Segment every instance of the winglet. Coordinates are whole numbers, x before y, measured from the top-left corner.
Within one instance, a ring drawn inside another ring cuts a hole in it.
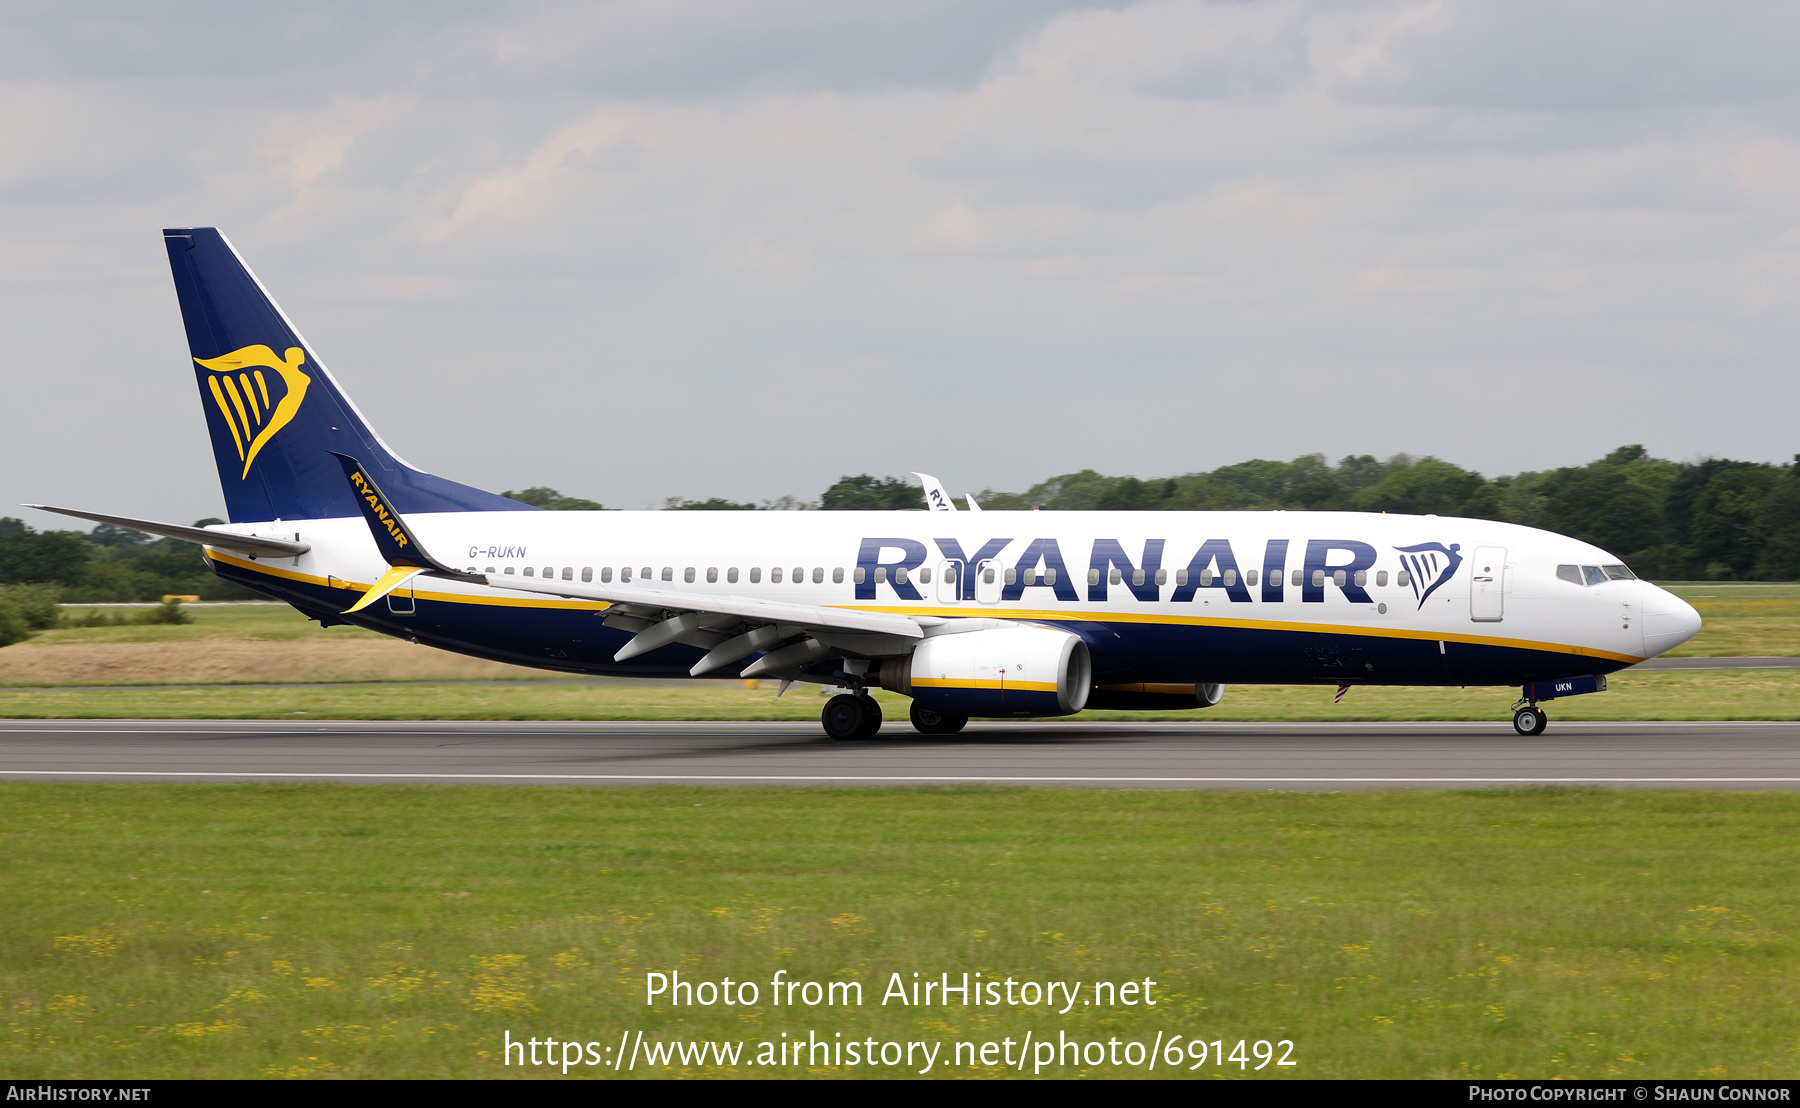
[[[425,570],[414,567],[396,566],[391,568],[353,605],[340,614],[353,614],[392,592]]]
[[[933,511],[948,512],[955,512],[956,509],[947,491],[940,481],[933,476],[914,471],[914,475],[920,479],[929,509]]]
[[[429,556],[361,463],[353,457],[333,452],[340,462],[377,546],[389,566],[446,569]]]
[[[412,577],[422,572],[437,577],[485,583],[486,577],[452,569],[429,554],[362,464],[351,456],[331,452],[340,462],[382,557],[392,569],[349,611],[354,612],[396,588]]]

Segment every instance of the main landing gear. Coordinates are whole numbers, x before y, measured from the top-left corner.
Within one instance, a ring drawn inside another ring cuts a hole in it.
[[[879,706],[871,696],[847,694],[834,695],[826,702],[821,715],[821,723],[828,736],[835,740],[854,740],[871,738],[879,731],[883,717]]]
[[[1516,709],[1513,720],[1513,726],[1520,735],[1531,736],[1542,734],[1547,726],[1548,719],[1543,709],[1533,703]]]
[[[914,700],[910,710],[910,720],[915,729],[925,735],[947,735],[959,733],[968,722],[968,717],[943,714],[924,709]]]

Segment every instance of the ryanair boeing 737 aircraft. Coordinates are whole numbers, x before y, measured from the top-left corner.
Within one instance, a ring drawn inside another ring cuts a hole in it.
[[[867,738],[881,725],[876,686],[912,698],[911,723],[927,735],[956,733],[970,717],[1056,717],[1088,709],[1200,709],[1218,703],[1228,683],[1518,686],[1513,725],[1524,735],[1544,730],[1543,700],[1604,690],[1607,674],[1678,646],[1700,630],[1696,610],[1594,546],[1541,530],[1479,519],[1326,512],[983,512],[971,498],[959,512],[937,480],[922,475],[931,512],[685,512],[545,511],[417,470],[388,449],[219,230],[194,227],[163,232],[231,523],[200,529],[40,505],[34,507],[198,543],[216,574],[286,602],[325,625],[344,623],[475,657],[587,675],[761,677],[838,686],[821,720],[833,739]]]

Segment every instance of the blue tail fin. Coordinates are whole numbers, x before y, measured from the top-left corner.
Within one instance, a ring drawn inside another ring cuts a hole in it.
[[[236,522],[357,516],[360,512],[333,451],[363,459],[401,513],[532,510],[532,506],[437,477],[407,465],[388,450],[222,234],[214,228],[165,229],[164,235],[230,520]]]

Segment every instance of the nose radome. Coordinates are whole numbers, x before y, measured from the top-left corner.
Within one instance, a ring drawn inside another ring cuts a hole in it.
[[[1702,620],[1698,612],[1688,603],[1659,587],[1646,583],[1643,599],[1643,629],[1646,656],[1652,657],[1676,648],[1694,637],[1702,628]]]

